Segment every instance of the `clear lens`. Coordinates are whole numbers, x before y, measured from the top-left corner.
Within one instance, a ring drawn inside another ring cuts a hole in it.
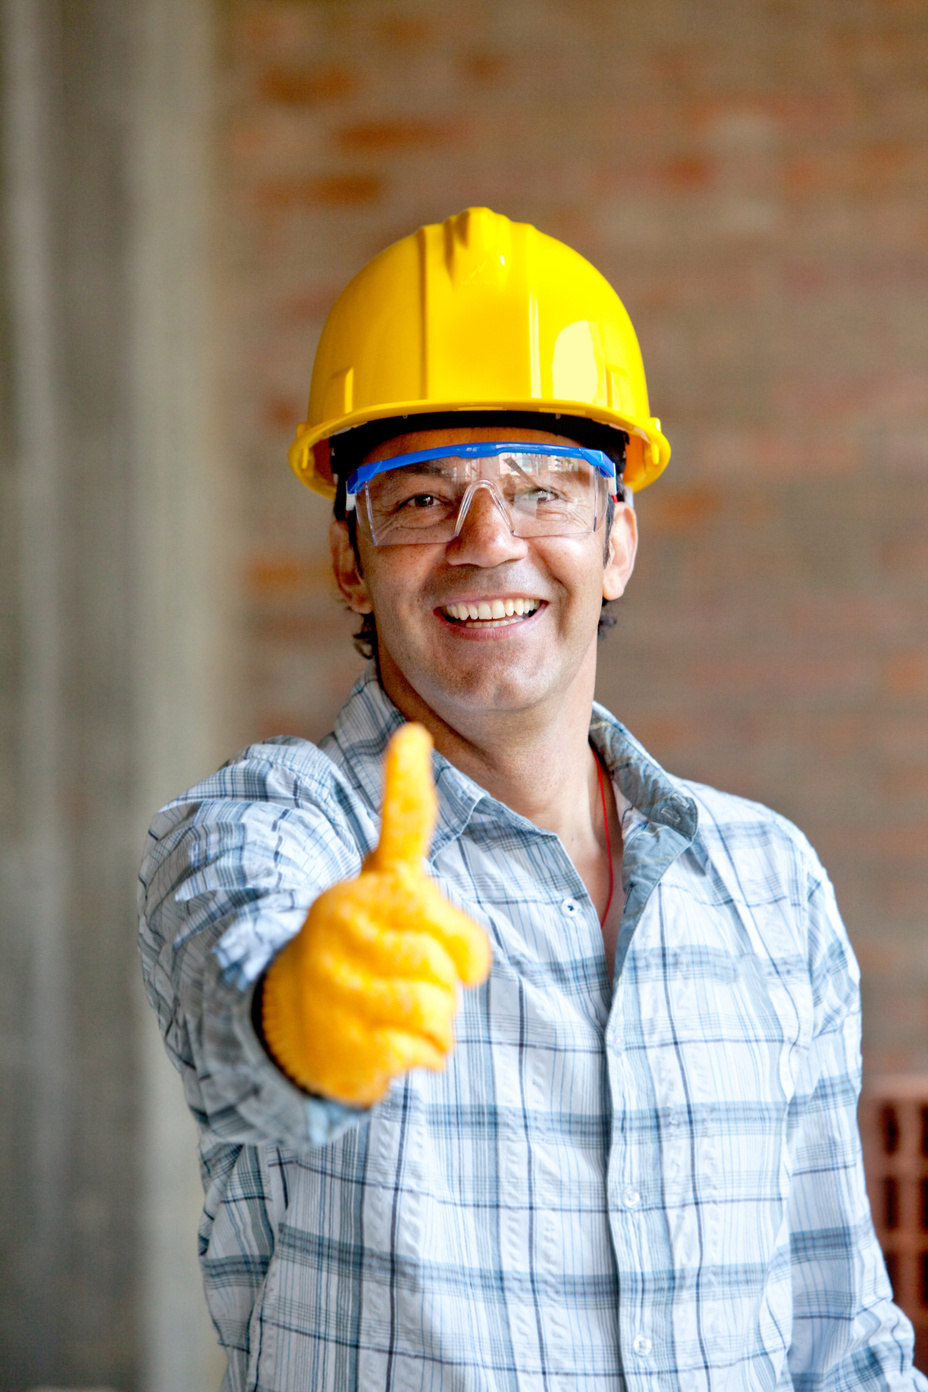
[[[484,500],[500,510],[514,536],[580,536],[595,531],[609,495],[607,480],[580,457],[513,452],[490,458],[445,458],[413,464],[379,474],[363,487],[357,498],[359,520],[376,546],[450,541],[462,527],[470,510]]]

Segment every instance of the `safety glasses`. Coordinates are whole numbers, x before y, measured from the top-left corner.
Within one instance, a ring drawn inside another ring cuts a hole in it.
[[[376,546],[446,542],[458,535],[477,496],[485,496],[504,518],[511,533],[518,537],[575,536],[595,532],[616,489],[615,466],[604,452],[573,446],[489,442],[445,447],[406,454],[360,466],[347,480],[347,507],[356,509],[358,524]]]

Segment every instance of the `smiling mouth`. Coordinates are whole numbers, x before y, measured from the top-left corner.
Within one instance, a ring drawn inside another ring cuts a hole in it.
[[[520,598],[516,599],[496,599],[474,603],[462,603],[442,606],[441,612],[445,619],[471,627],[500,627],[517,623],[529,617],[539,609],[541,601],[537,599]]]

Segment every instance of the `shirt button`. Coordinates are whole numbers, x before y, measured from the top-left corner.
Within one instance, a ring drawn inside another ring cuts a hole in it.
[[[563,913],[571,917],[575,915],[578,911],[578,904],[573,899],[565,899],[562,903],[561,908]]]
[[[626,1208],[636,1208],[640,1203],[641,1196],[638,1190],[633,1187],[628,1187],[623,1191],[622,1200]]]
[[[652,1341],[646,1335],[640,1334],[635,1337],[633,1344],[633,1349],[636,1355],[640,1357],[645,1357],[651,1352],[652,1346]]]

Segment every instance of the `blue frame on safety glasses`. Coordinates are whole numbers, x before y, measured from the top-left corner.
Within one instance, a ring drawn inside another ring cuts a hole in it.
[[[557,445],[516,442],[484,442],[448,446],[413,452],[360,465],[348,478],[346,484],[349,509],[353,504],[353,498],[367,482],[381,473],[414,464],[445,458],[491,458],[508,452],[581,458],[606,479],[615,482],[616,470],[614,462],[602,451],[587,449],[577,445]],[[615,497],[615,488],[611,491]]]
[[[375,546],[446,543],[459,535],[475,496],[486,491],[504,518],[511,533],[519,537],[578,536],[596,531],[609,494],[616,495],[615,467],[607,455],[578,446],[485,442],[466,445],[460,444],[407,454],[361,466],[349,480],[348,511],[356,507],[358,523]],[[501,481],[521,477],[530,484],[550,475],[532,471],[528,459],[549,460],[551,482],[512,492]],[[370,486],[373,479],[386,475],[407,478],[413,490],[408,497],[385,482],[386,496],[375,501]],[[587,469],[586,479],[597,485],[589,495],[580,496],[566,482],[580,464]],[[496,459],[502,472],[499,479],[471,473],[472,461]],[[422,475],[445,479],[438,496],[433,496]],[[459,491],[455,498],[444,491],[453,482]],[[465,464],[465,477],[456,479],[456,466]],[[565,472],[556,465],[556,460],[572,461]],[[441,460],[449,460],[448,471],[442,471]]]

